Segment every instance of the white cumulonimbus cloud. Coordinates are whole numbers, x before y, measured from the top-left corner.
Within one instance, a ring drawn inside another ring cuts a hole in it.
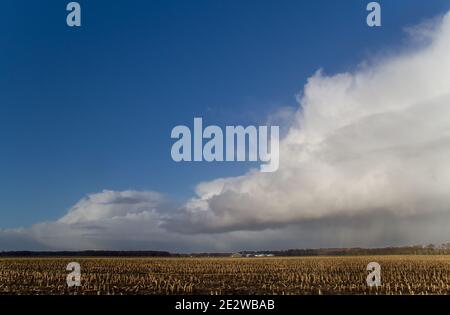
[[[339,215],[363,215],[379,211],[405,216],[433,212],[450,211],[450,165],[447,160],[450,155],[450,15],[447,14],[429,35],[430,43],[414,52],[406,52],[355,72],[326,76],[320,70],[309,79],[299,100],[301,106],[287,135],[280,144],[280,170],[274,174],[264,174],[253,172],[238,178],[221,179],[198,185],[197,196],[188,203],[178,228],[198,230],[235,230],[287,224]]]
[[[361,67],[353,72],[328,76],[319,70],[309,79],[298,99],[300,106],[280,143],[280,167],[276,173],[263,173],[253,170],[240,177],[222,178],[198,184],[195,197],[179,206],[161,193],[128,191],[121,192],[105,191],[80,200],[64,217],[55,222],[37,224],[28,229],[0,231],[0,247],[8,248],[8,244],[19,239],[22,247],[38,247],[56,249],[88,249],[95,248],[187,250],[228,250],[237,249],[318,246],[370,246],[416,242],[445,241],[450,238],[450,231],[447,227],[450,222],[450,164],[448,160],[450,156],[450,13],[425,31],[416,27],[412,35],[427,36],[427,44]]]

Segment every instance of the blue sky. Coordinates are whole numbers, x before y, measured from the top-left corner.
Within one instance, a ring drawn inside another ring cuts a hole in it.
[[[65,23],[67,1],[20,1],[4,0],[0,8],[0,228],[11,228],[59,218],[83,196],[104,190],[152,190],[164,192],[180,200],[188,198],[198,182],[226,176],[235,176],[244,173],[250,165],[235,163],[194,163],[176,164],[170,158],[170,131],[177,124],[192,124],[193,117],[202,116],[206,124],[258,124],[282,106],[298,107],[294,96],[300,92],[308,77],[321,67],[327,74],[351,70],[362,60],[393,52],[403,44],[405,27],[444,12],[450,8],[450,1],[382,1],[382,28],[372,29],[365,24],[367,1],[356,0],[348,1],[319,0],[309,1],[241,0],[185,1],[79,1],[82,8],[82,28],[68,28]]]

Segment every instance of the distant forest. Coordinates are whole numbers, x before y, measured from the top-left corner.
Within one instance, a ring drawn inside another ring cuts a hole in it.
[[[289,257],[302,256],[352,256],[377,255],[450,255],[450,242],[439,246],[430,244],[425,246],[421,245],[398,247],[372,248],[331,248],[309,249],[292,249],[276,251],[243,251],[237,252],[243,256],[269,255]],[[0,257],[226,257],[237,253],[194,253],[188,254],[172,253],[164,251],[109,251],[89,250],[87,251],[4,251],[0,252]]]

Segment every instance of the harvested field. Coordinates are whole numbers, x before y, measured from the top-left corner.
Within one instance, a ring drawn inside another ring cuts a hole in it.
[[[0,259],[0,294],[90,294],[98,295],[116,294],[163,294],[291,294],[295,295],[314,294],[450,294],[450,256],[430,256],[299,257],[291,258],[274,257],[270,258],[4,258]],[[381,287],[367,287],[366,280],[368,273],[365,267],[373,260],[381,265]],[[70,272],[66,270],[68,263],[75,261],[81,265],[81,286],[69,288],[66,283],[67,276]]]

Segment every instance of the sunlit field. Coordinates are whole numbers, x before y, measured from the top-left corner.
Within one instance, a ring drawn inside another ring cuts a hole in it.
[[[358,257],[244,258],[6,258],[0,259],[0,294],[86,294],[90,295],[153,294],[167,295],[172,294],[287,294],[300,295],[323,294],[450,294],[450,256],[364,256]],[[367,275],[366,266],[370,261],[377,261],[381,266],[381,287],[369,287],[366,282]],[[68,288],[65,280],[70,271],[66,271],[67,263],[77,261],[81,266],[81,286]]]

